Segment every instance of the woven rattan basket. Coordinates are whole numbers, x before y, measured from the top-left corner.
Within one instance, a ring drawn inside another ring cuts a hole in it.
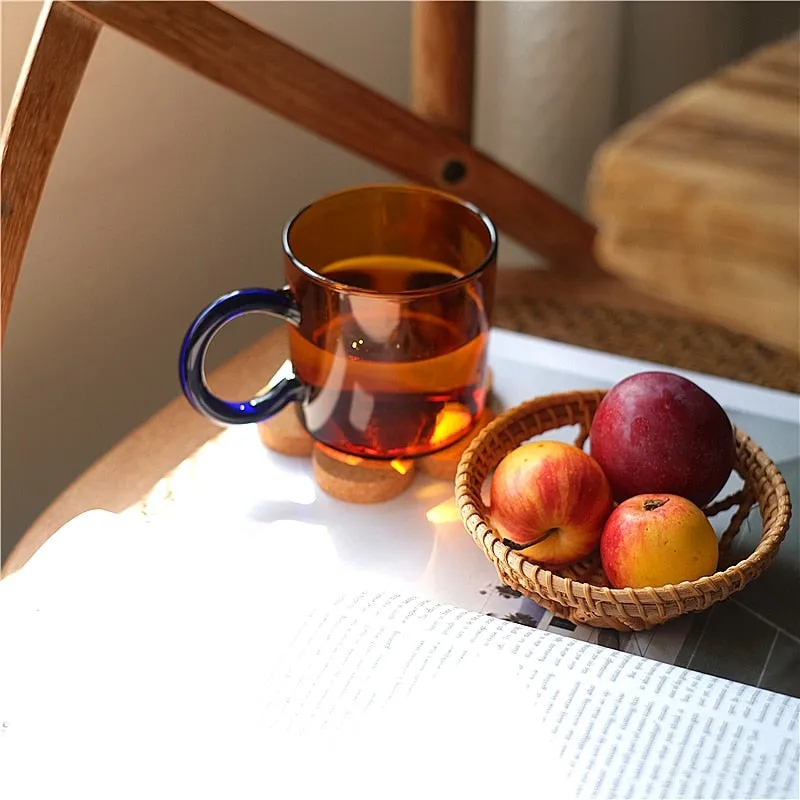
[[[576,445],[584,447],[593,416],[605,392],[601,391],[578,391],[535,398],[499,416],[477,436],[460,460],[456,482],[456,499],[464,526],[496,567],[501,581],[540,605],[573,622],[624,631],[648,629],[688,612],[702,610],[738,591],[763,572],[773,560],[789,526],[791,507],[789,493],[781,473],[761,448],[741,431],[736,430],[736,472],[744,479],[740,491],[704,509],[708,516],[734,509],[730,523],[720,539],[720,571],[698,580],[654,588],[634,589],[610,589],[597,554],[556,572],[538,565],[510,549],[492,529],[484,497],[485,481],[506,454],[530,438],[564,426],[580,425]],[[755,550],[743,560],[725,567],[732,541],[756,501],[762,517],[762,536]]]

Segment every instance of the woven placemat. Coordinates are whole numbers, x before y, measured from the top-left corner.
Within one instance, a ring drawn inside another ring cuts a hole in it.
[[[633,310],[561,300],[549,297],[533,298],[527,296],[519,300],[506,297],[496,306],[493,323],[499,327],[565,343],[767,387],[796,393],[800,392],[800,359],[785,351],[772,347],[746,335],[736,333],[715,324],[663,316]]]

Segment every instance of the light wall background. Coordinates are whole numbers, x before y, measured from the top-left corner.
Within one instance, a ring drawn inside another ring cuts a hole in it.
[[[102,32],[54,162],[28,248],[2,353],[2,554],[4,558],[29,524],[87,466],[177,394],[176,359],[181,337],[196,312],[218,294],[241,285],[276,285],[281,279],[279,230],[295,210],[327,191],[366,182],[396,178],[176,66],[111,30]],[[586,171],[595,148],[620,122],[754,46],[798,26],[796,3],[652,3],[562,2],[481,2],[479,13],[476,144],[579,210]],[[403,104],[409,101],[410,5],[398,2],[254,2],[226,4],[245,17]],[[0,10],[3,121],[6,115],[41,3],[3,0]],[[234,323],[217,338],[213,356],[217,363],[270,329],[264,318]],[[535,264],[533,259],[513,243],[502,241],[501,264]]]

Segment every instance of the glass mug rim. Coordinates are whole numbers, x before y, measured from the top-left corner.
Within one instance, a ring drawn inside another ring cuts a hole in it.
[[[377,298],[388,298],[409,299],[432,296],[454,290],[474,281],[495,261],[498,247],[498,237],[496,229],[490,218],[475,205],[455,195],[436,188],[403,184],[375,183],[352,188],[347,188],[326,194],[308,204],[295,213],[284,226],[282,234],[282,247],[285,255],[294,267],[310,279],[329,290],[348,295],[362,295]],[[290,242],[293,229],[305,213],[327,202],[334,202],[343,196],[375,191],[434,196],[458,206],[469,212],[480,221],[489,236],[489,244],[479,265],[467,273],[437,286],[391,292],[360,287],[337,281],[313,269],[296,256]]]

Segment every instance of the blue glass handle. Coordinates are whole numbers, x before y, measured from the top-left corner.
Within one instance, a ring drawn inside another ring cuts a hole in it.
[[[262,395],[243,402],[228,402],[214,395],[206,383],[204,365],[207,349],[214,335],[226,324],[242,314],[259,312],[282,318],[296,325],[301,321],[300,311],[291,293],[286,289],[276,291],[262,288],[252,288],[235,291],[220,297],[203,310],[191,325],[182,344],[179,362],[179,376],[183,393],[195,409],[210,419],[222,425],[231,425],[260,422],[276,414],[291,402],[304,399],[307,389],[297,378],[283,379]]]

